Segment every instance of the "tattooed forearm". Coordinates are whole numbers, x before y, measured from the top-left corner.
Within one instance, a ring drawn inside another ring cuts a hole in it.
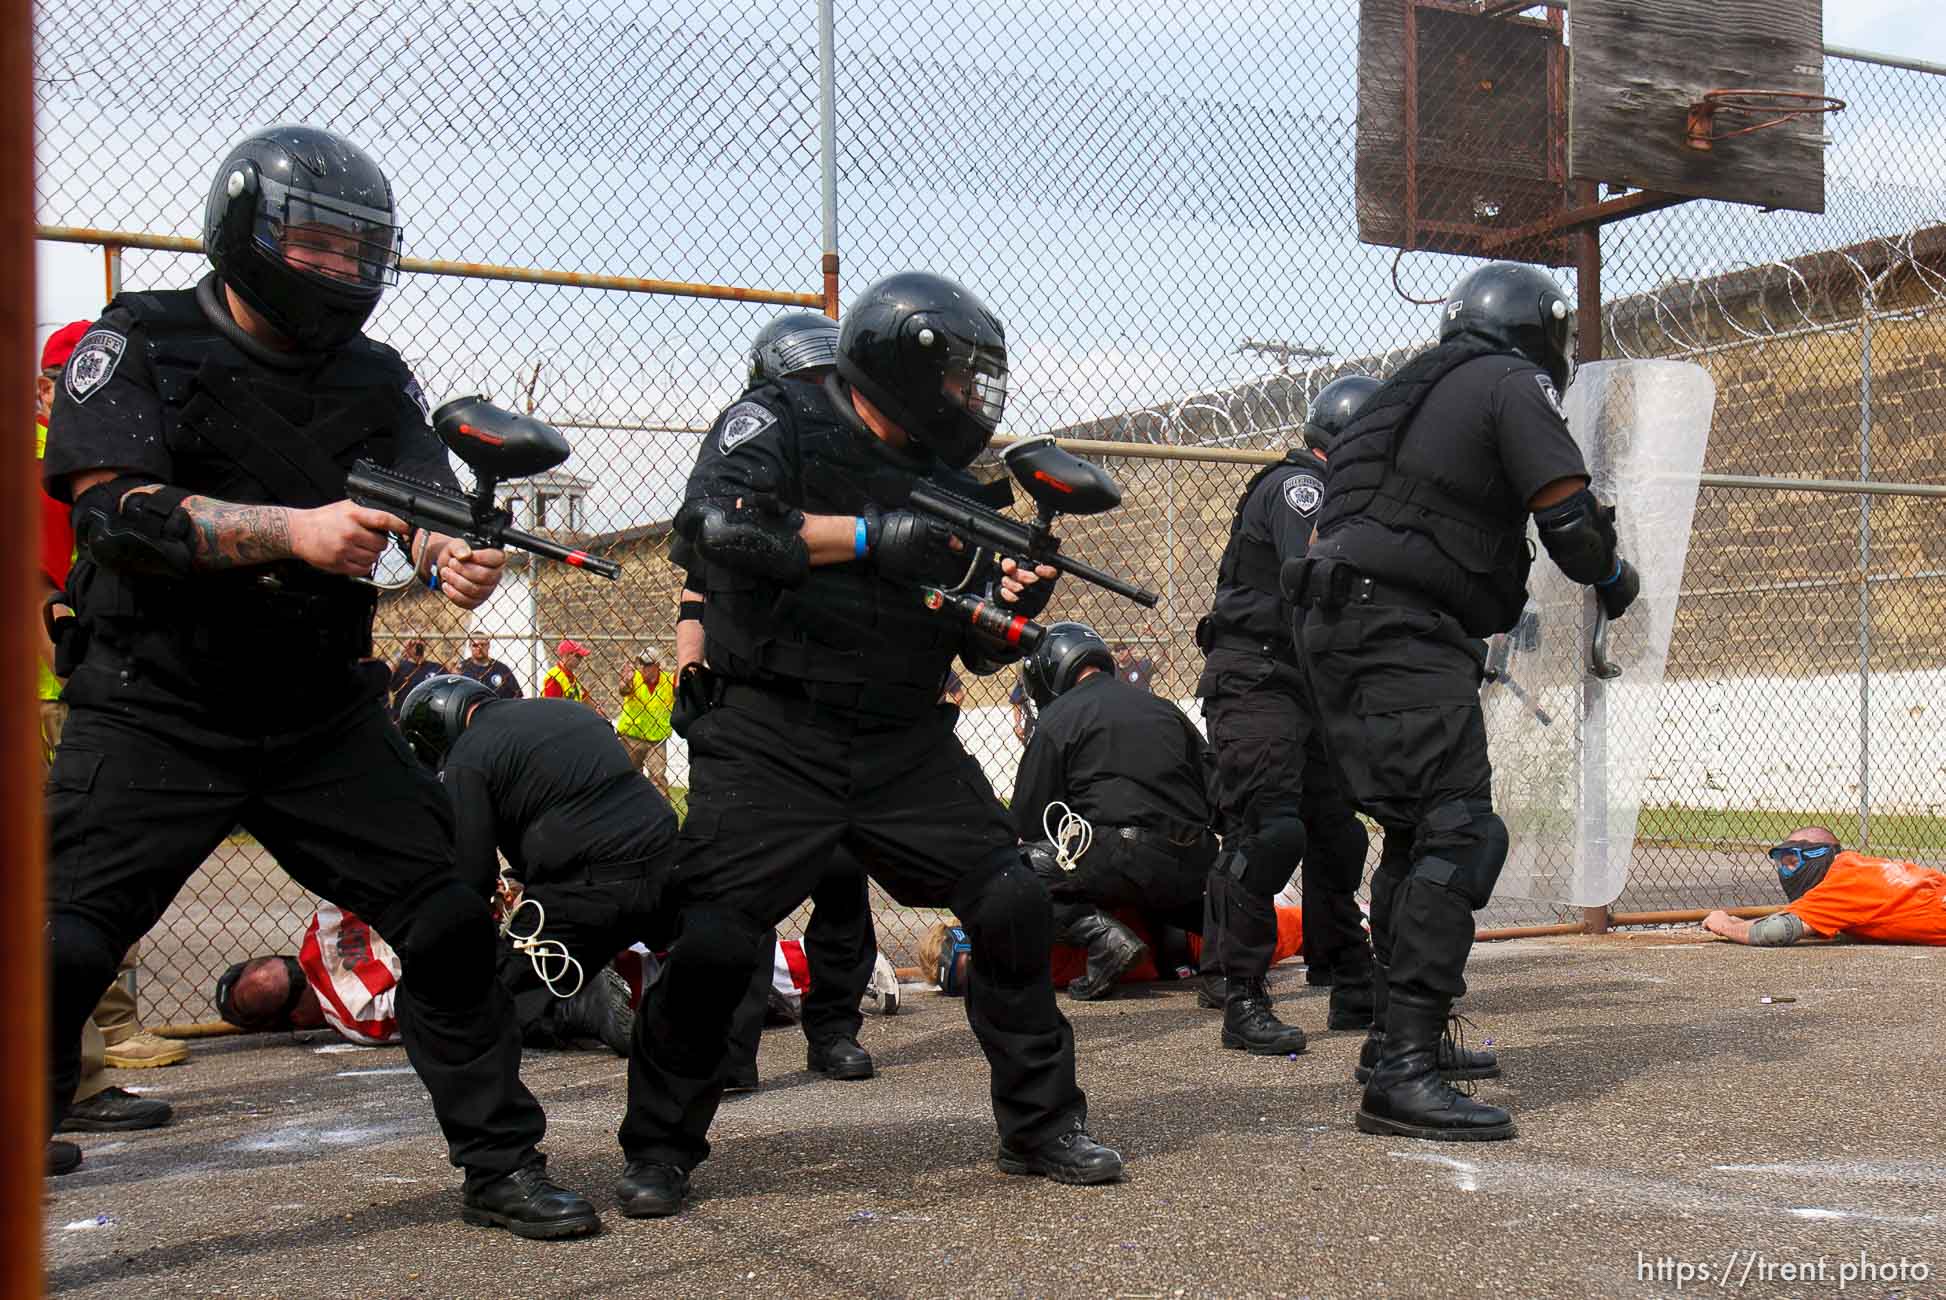
[[[232,504],[199,495],[183,499],[180,509],[191,520],[193,550],[197,567],[212,570],[261,564],[293,557],[289,511],[286,507]]]

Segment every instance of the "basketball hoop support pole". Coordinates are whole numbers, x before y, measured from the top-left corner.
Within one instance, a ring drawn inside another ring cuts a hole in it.
[[[1589,864],[1596,879],[1607,879],[1607,852],[1608,774],[1605,719],[1607,683],[1589,672],[1582,677],[1583,715],[1581,754],[1583,840],[1589,853],[1602,859]],[[1584,220],[1575,227],[1577,286],[1577,336],[1575,361],[1577,365],[1599,360],[1602,354],[1600,221]],[[1573,187],[1577,207],[1562,217],[1599,208],[1595,181],[1576,181]],[[1607,932],[1610,922],[1607,907],[1584,907],[1582,929],[1591,935]],[[1600,421],[1596,421],[1589,453],[1591,472],[1599,473],[1606,460]],[[1586,644],[1593,631],[1594,603],[1592,591],[1588,593],[1582,643]],[[1681,201],[1674,195],[1655,195],[1670,202]]]

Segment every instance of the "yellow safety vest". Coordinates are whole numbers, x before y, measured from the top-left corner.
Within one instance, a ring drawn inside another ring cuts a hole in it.
[[[63,685],[45,659],[37,655],[39,697],[41,701],[59,700]],[[47,427],[36,420],[36,461],[44,459]],[[38,609],[33,617],[41,616]]]
[[[556,684],[562,697],[577,702],[586,699],[586,689],[559,665],[554,665],[547,670],[546,678]]]
[[[656,686],[652,689],[647,686],[643,674],[637,669],[628,696],[624,699],[617,727],[618,733],[629,738],[653,742],[665,740],[671,732],[671,715],[673,707],[675,680],[674,673],[663,671]]]

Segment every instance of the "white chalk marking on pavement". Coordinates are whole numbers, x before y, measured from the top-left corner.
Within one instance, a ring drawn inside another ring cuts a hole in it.
[[[410,1074],[414,1072],[412,1066],[397,1066],[366,1069],[343,1070],[336,1072],[336,1077],[362,1077]]]
[[[340,1042],[321,1046],[313,1049],[316,1054],[329,1054],[376,1051],[374,1046]]]
[[[1420,1163],[1435,1164],[1456,1172],[1455,1182],[1459,1190],[1470,1192],[1479,1190],[1479,1166],[1470,1162],[1447,1156],[1425,1153],[1391,1152],[1387,1154],[1395,1158]]]
[[[1720,1172],[1763,1174],[1820,1181],[1887,1183],[1914,1185],[1946,1185],[1946,1163],[1912,1161],[1901,1162],[1784,1162],[1712,1165],[1713,1169]]]

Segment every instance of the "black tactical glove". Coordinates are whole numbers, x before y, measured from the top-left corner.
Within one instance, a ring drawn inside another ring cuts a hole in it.
[[[692,725],[714,706],[715,679],[707,667],[699,663],[692,663],[684,666],[678,677],[670,718],[672,729],[677,735],[687,739]]]
[[[936,582],[966,564],[951,548],[952,532],[943,525],[915,512],[895,510],[881,515],[874,513],[865,515],[868,541],[876,568],[883,575],[895,579]]]
[[[1059,578],[1038,577],[1036,582],[1024,585],[1016,600],[1009,602],[1001,597],[1002,576],[995,576],[991,589],[993,602],[996,607],[1009,614],[1035,618],[1049,605]],[[1018,573],[1034,573],[1034,564],[1017,560]]]
[[[1616,576],[1604,583],[1596,584],[1594,588],[1600,605],[1610,620],[1619,619],[1637,598],[1640,590],[1640,580],[1637,571],[1625,560],[1618,560]]]

